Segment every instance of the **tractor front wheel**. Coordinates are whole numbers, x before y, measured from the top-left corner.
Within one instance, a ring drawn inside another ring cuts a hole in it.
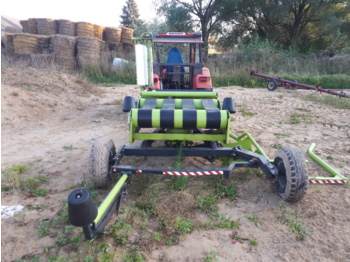
[[[294,148],[290,148],[286,147],[286,148],[279,149],[274,160],[274,163],[278,169],[279,172],[277,177],[277,181],[274,182],[276,187],[277,193],[285,200],[289,201],[294,202],[298,201],[303,198],[306,193],[308,185],[308,179],[306,165],[304,160],[300,152]]]
[[[110,140],[105,143],[99,143],[93,144],[90,152],[89,167],[89,172],[94,183],[96,187],[102,188],[107,187],[112,184],[115,179],[112,172],[112,166],[114,165],[116,152],[114,141]]]

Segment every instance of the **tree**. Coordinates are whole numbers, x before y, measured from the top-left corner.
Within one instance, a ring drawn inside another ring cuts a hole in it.
[[[176,3],[174,2],[170,2],[172,3],[165,3],[160,10],[165,16],[165,22],[168,27],[170,31],[181,32],[189,32],[193,31],[193,27],[192,18],[190,14],[187,9],[182,6],[180,6]]]
[[[337,32],[341,27],[341,15],[340,9],[346,8],[345,0],[250,0],[245,0],[238,3],[236,12],[231,21],[231,32],[225,35],[229,39],[234,39],[238,42],[246,41],[257,35],[262,39],[267,39],[273,43],[276,43],[285,48],[296,46],[303,51],[307,51],[311,49],[325,49],[330,42],[329,37],[333,32]]]
[[[231,12],[235,6],[234,4],[237,0],[186,0],[172,0],[193,16],[194,20],[198,22],[202,34],[202,38],[204,42],[204,48],[203,60],[206,61],[208,54],[208,43],[210,35],[216,31],[220,31],[221,22],[226,19],[227,15]],[[166,4],[169,0],[165,0]]]
[[[133,0],[126,0],[126,5],[123,6],[122,11],[122,15],[120,15],[121,21],[120,20],[121,25],[129,28],[136,29],[139,23],[140,23],[139,16],[138,8],[136,2]]]

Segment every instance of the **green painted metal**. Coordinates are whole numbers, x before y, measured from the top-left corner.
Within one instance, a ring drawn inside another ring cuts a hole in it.
[[[124,174],[118,181],[111,191],[110,192],[105,199],[101,204],[98,209],[98,214],[94,221],[96,225],[97,225],[112,203],[116,196],[120,191],[124,184],[128,178],[128,177],[129,176]]]
[[[141,98],[193,98],[204,99],[208,99],[213,98],[211,99],[216,99],[218,95],[217,94],[216,92],[180,92],[164,91],[160,92],[152,91],[142,91],[141,94]]]
[[[131,134],[130,139],[131,143],[136,140],[161,140],[180,141],[184,141],[182,140],[191,141],[225,141],[226,137],[226,134],[199,134],[177,133],[172,132],[170,133],[135,133]],[[175,129],[171,131],[176,131]]]
[[[202,104],[202,100],[200,99],[192,99],[194,103],[194,109],[199,110],[204,110],[204,108]],[[153,109],[163,109],[164,99],[160,98],[158,99],[157,99],[155,108]],[[175,109],[182,109],[182,103],[183,99],[175,99]],[[139,100],[138,108],[143,108],[146,100],[147,99],[143,98]],[[213,99],[214,104],[216,105],[218,109],[221,109],[219,100],[215,99]]]
[[[329,173],[334,177],[309,177],[309,180],[345,180],[348,182],[349,182],[348,178],[345,177],[338,172],[313,152],[314,149],[316,145],[315,143],[311,143],[307,151],[307,154],[317,163]]]
[[[230,137],[233,139],[237,141],[241,141],[243,138],[247,138],[256,149],[256,150],[253,152],[258,153],[264,156],[271,162],[274,161],[270,159],[263,150],[258,144],[255,140],[251,135],[250,133],[246,132],[245,131],[242,135],[238,136],[234,135],[235,134],[230,133]],[[247,150],[251,150],[253,149],[249,149]],[[248,148],[243,147],[246,149]]]
[[[207,124],[207,111],[205,110],[197,110],[196,128],[206,128]],[[152,109],[152,127],[155,128],[161,128],[161,121],[160,117],[161,109]],[[183,110],[174,109],[174,127],[177,128],[182,128],[183,124]],[[220,110],[220,129],[226,129],[228,124],[227,120],[229,116],[228,112],[225,110]],[[135,127],[139,127],[138,124],[138,111],[143,109],[132,109],[131,112],[131,121],[133,126]]]

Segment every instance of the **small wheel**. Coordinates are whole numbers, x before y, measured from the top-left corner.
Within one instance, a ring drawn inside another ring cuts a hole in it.
[[[112,167],[115,162],[116,151],[114,143],[111,139],[105,143],[98,143],[93,145],[90,152],[89,167],[89,172],[94,183],[98,187],[102,188],[107,187],[112,184],[113,181],[115,181],[115,178],[112,173]]]
[[[276,187],[277,193],[285,200],[289,201],[294,202],[298,201],[303,198],[306,193],[308,185],[308,179],[306,165],[304,160],[300,152],[294,148],[290,148],[286,147],[278,150],[275,158],[274,163],[279,171],[277,178],[277,181],[274,182]]]
[[[269,79],[267,82],[267,88],[269,91],[273,91],[276,90],[277,86],[277,82],[273,79]]]

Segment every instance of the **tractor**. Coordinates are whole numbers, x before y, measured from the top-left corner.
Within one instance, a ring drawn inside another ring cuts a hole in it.
[[[270,159],[250,134],[246,132],[240,135],[231,134],[231,114],[235,113],[234,100],[230,97],[224,98],[222,104],[218,97],[218,93],[213,91],[209,68],[203,67],[201,54],[202,42],[200,33],[189,34],[180,32],[169,32],[162,34],[154,34],[148,33],[134,39],[136,60],[137,84],[142,87],[139,99],[129,96],[125,97],[122,111],[129,113],[129,142],[132,143],[136,140],[141,140],[140,146],[121,146],[117,151],[112,139],[105,143],[97,143],[92,146],[90,154],[90,174],[96,186],[105,188],[114,185],[106,198],[98,208],[94,204],[88,191],[84,189],[77,189],[71,192],[68,197],[69,221],[75,226],[82,227],[86,239],[93,239],[96,234],[105,232],[105,228],[112,215],[119,210],[122,196],[134,175],[156,174],[174,176],[220,176],[229,180],[235,168],[260,168],[268,180],[275,185],[277,194],[284,200],[295,202],[303,198],[306,193],[308,185],[307,169],[304,158],[298,150],[288,147],[279,149],[274,159]],[[203,157],[213,162],[217,160],[227,164],[226,168],[218,168],[183,170],[162,168],[145,168],[121,164],[123,158],[131,156],[156,157],[175,157],[181,151],[182,157]]]

